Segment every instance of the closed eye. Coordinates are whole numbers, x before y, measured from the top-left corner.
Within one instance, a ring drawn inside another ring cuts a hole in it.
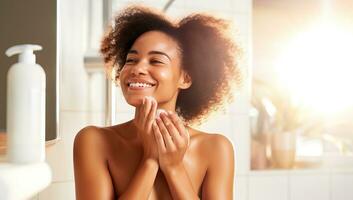
[[[126,62],[127,64],[132,63],[134,63],[138,61],[135,59],[127,59]]]
[[[158,60],[151,60],[151,63],[160,64],[164,64],[164,63]]]

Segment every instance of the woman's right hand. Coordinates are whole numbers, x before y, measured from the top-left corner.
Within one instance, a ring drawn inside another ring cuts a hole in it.
[[[138,135],[142,143],[144,152],[143,154],[143,158],[146,159],[152,159],[158,161],[158,151],[156,142],[153,134],[152,125],[155,119],[156,112],[157,108],[157,101],[152,97],[147,96],[143,98],[143,102],[139,105],[141,106],[136,107],[135,113],[135,117],[134,121],[135,125],[136,126],[138,131]]]

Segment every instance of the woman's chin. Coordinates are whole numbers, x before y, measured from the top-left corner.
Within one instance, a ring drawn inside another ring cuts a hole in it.
[[[143,100],[143,98],[138,98],[140,99],[135,99],[127,100],[127,103],[132,106],[137,107],[141,105]]]

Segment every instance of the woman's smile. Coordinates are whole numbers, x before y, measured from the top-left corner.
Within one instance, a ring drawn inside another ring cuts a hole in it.
[[[149,80],[140,79],[132,78],[134,79],[129,79],[126,84],[128,91],[148,91],[156,86],[156,82],[155,84],[154,82]]]

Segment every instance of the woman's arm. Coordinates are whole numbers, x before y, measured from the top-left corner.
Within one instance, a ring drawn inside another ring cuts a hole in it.
[[[90,126],[83,129],[77,134],[75,138],[73,151],[74,167],[75,184],[76,198],[78,200],[91,200],[102,199],[100,200],[114,199],[114,191],[113,186],[109,172],[106,158],[105,158],[103,138],[98,128]]]
[[[128,199],[148,199],[153,187],[154,181],[156,177],[159,168],[158,164],[159,163],[154,160],[150,159],[143,159],[140,164],[140,165],[134,175],[134,176],[130,182],[128,187],[126,191],[119,197],[119,200]]]
[[[135,113],[135,117],[134,122],[137,128],[137,133],[140,138],[141,139],[144,151],[143,152],[143,158],[141,161],[139,166],[129,184],[127,189],[118,199],[148,199],[153,187],[154,181],[156,177],[159,167],[158,160],[158,154],[155,143],[154,137],[152,132],[151,127],[155,117],[157,107],[157,103],[154,98],[149,97],[145,97],[141,105],[136,108]]]
[[[173,199],[186,199],[190,200],[195,199],[199,199],[197,193],[194,189],[191,181],[184,167],[183,163],[183,159],[186,151],[189,145],[190,137],[187,131],[182,122],[176,114],[170,112],[169,114],[161,113],[160,118],[157,118],[153,126],[155,137],[157,144],[159,156],[159,161],[160,167],[164,174],[166,178]]]
[[[233,199],[233,192],[234,170],[234,152],[232,143],[223,135],[215,134],[209,141],[207,147],[207,159],[209,159],[209,163],[207,171],[203,182],[202,193],[202,199],[229,199]]]
[[[200,199],[197,194],[185,169],[183,164],[178,165],[180,166],[173,166],[175,167],[165,169],[163,172],[165,176],[168,183],[169,188],[171,192],[173,199],[186,199],[191,200],[196,199]]]

